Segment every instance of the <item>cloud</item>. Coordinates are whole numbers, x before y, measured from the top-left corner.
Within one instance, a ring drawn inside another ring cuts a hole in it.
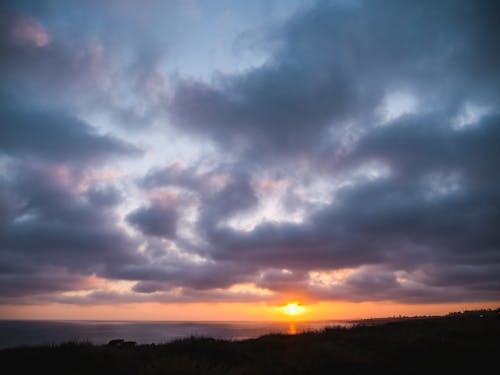
[[[123,198],[123,194],[117,189],[111,185],[98,185],[96,186],[91,186],[87,191],[87,198],[92,205],[98,207],[103,207],[116,206],[121,202]]]
[[[177,213],[175,208],[170,207],[156,203],[152,205],[139,208],[127,215],[128,222],[137,227],[145,234],[155,236],[169,238],[174,238],[176,234],[177,220]]]
[[[368,2],[319,4],[291,19],[274,36],[279,42],[271,52],[271,58],[261,66],[240,74],[220,76],[210,84],[190,79],[179,81],[168,107],[173,120],[183,130],[189,130],[214,138],[224,148],[229,147],[233,151],[243,150],[260,159],[263,152],[270,160],[285,152],[287,157],[313,153],[323,147],[335,147],[335,142],[328,141],[331,129],[339,130],[352,123],[363,126],[372,121],[385,96],[398,89],[409,89],[423,99],[423,103],[432,107],[438,97],[439,106],[446,110],[460,103],[464,98],[494,101],[498,93],[496,80],[491,78],[499,57],[494,37],[496,28],[493,5],[488,2],[481,5],[464,2],[441,2],[437,4],[414,4],[410,2],[386,1],[383,5]]]
[[[105,209],[94,200],[86,200],[79,187],[82,176],[80,171],[50,164],[31,165],[26,162],[15,162],[9,169],[7,175],[0,178],[4,196],[12,203],[0,228],[0,247],[2,278],[5,282],[5,293],[10,294],[27,295],[44,291],[58,291],[71,290],[81,284],[87,276],[94,274],[105,274],[107,268],[120,264],[138,262],[139,258],[133,253],[137,244],[115,225],[115,214]]]
[[[86,283],[86,279],[80,275],[70,274],[64,271],[54,269],[43,272],[27,273],[26,274],[18,273],[17,274],[6,272],[0,275],[1,284],[0,289],[0,301],[4,302],[19,300],[20,297],[54,293],[55,292],[64,292],[70,290],[80,290],[89,287]]]
[[[12,28],[11,33],[12,42],[17,43],[26,43],[34,46],[39,48],[46,46],[50,42],[50,38],[47,32],[43,26],[33,18],[25,15],[17,15]]]
[[[299,273],[314,270],[334,270],[372,266],[385,266],[381,279],[391,283],[385,285],[369,278],[377,274],[370,268],[362,278],[348,279],[345,286],[335,287],[329,298],[375,298],[378,293],[385,298],[419,302],[446,300],[446,287],[455,290],[452,298],[491,298],[495,295],[491,290],[500,280],[494,273],[486,270],[498,266],[499,258],[496,225],[499,212],[497,205],[499,181],[494,169],[500,157],[494,145],[498,142],[496,118],[486,118],[474,128],[459,132],[438,127],[431,122],[416,125],[413,118],[406,117],[398,124],[378,129],[361,140],[344,163],[349,166],[375,158],[380,162],[387,163],[391,171],[390,175],[373,180],[367,180],[348,185],[337,191],[332,203],[314,212],[303,222],[295,224],[262,223],[250,232],[242,232],[229,228],[220,228],[210,233],[211,255],[216,259],[231,261],[242,259],[258,268],[272,267],[291,270]],[[409,278],[419,282],[418,297],[415,289],[396,283],[396,273],[403,270],[409,273]],[[459,272],[454,280],[434,274],[441,269],[471,270],[470,276]],[[418,279],[419,274],[428,274],[432,268],[433,277]],[[282,288],[277,281],[273,288]],[[359,290],[366,284],[366,291]],[[310,288],[303,285],[305,292]],[[444,290],[435,291],[438,286]]]
[[[93,2],[80,9],[87,15],[99,15],[94,28],[92,16],[76,22],[71,14],[58,24],[59,9],[50,4],[44,12],[31,5],[8,12],[1,17],[0,112],[0,265],[3,295],[11,298],[37,295],[40,299],[70,303],[92,303],[138,301],[189,301],[276,300],[295,294],[308,300],[395,301],[413,303],[498,299],[500,287],[499,207],[500,79],[499,9],[495,2],[445,1],[437,2],[386,1],[317,2],[259,34],[266,59],[242,69],[222,69],[210,79],[174,69],[176,57],[168,54],[171,46],[198,56],[189,38],[164,41],[156,27],[137,21],[134,35],[119,33],[140,8],[139,3],[107,5],[101,15]],[[87,283],[91,275],[111,281],[127,280],[126,291],[102,290]],[[96,169],[112,166],[120,171],[107,180],[89,178]],[[143,12],[157,22],[163,6],[156,3]],[[134,139],[123,131],[125,123],[136,123]],[[62,295],[57,293],[85,289],[88,294]],[[131,161],[126,158],[138,154],[145,149],[144,159]],[[202,154],[198,159],[182,160],[187,154]],[[202,6],[200,22],[210,22]],[[179,146],[187,134],[190,143]]]
[[[12,155],[39,157],[60,162],[70,160],[74,162],[95,161],[111,155],[139,155],[139,150],[135,147],[111,136],[98,134],[94,128],[84,122],[60,112],[52,111],[34,111],[24,108],[20,109],[0,108],[0,152]]]
[[[55,36],[51,38],[48,32],[36,18],[15,10],[2,12],[0,19],[0,51],[3,57],[0,63],[0,78],[3,84],[0,93],[3,106],[12,102],[27,103],[40,107],[68,107],[72,109],[82,107],[83,103],[93,102],[94,106],[108,98],[106,91],[112,69],[108,56],[100,42],[77,38],[69,42]]]

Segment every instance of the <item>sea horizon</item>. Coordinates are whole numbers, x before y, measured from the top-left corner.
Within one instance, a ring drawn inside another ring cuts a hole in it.
[[[0,322],[102,322],[131,323],[149,323],[147,322],[156,323],[289,323],[293,322],[298,323],[332,322],[353,322],[366,320],[387,319],[394,319],[399,317],[391,317],[385,317],[342,319],[316,319],[276,320],[197,320],[193,319],[183,320],[172,320],[166,319],[162,320],[148,319],[141,320],[129,319],[56,319],[58,318],[50,319],[28,319],[6,318],[0,318]],[[417,315],[410,317],[419,317]]]
[[[99,345],[105,344],[114,339],[122,339],[126,341],[133,341],[139,344],[159,344],[190,337],[206,337],[236,341],[256,338],[268,334],[288,334],[292,335],[304,332],[321,330],[328,327],[341,327],[348,328],[354,325],[356,321],[332,320],[302,321],[298,320],[282,321],[159,321],[147,320],[143,321],[107,320],[40,320],[0,319],[0,349],[25,346],[55,345],[70,342],[88,342]]]

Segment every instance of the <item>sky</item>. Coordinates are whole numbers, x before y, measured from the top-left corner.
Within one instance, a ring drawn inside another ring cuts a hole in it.
[[[151,0],[41,1],[2,1],[0,11],[0,318],[11,319],[269,320],[282,318],[281,305],[294,301],[304,306],[304,319],[324,319],[444,313],[462,309],[500,306],[500,14],[497,1],[334,0],[330,1],[276,0],[267,1]]]

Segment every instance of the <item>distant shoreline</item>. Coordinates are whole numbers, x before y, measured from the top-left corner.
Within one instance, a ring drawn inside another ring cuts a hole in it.
[[[417,315],[405,316],[407,315],[368,318],[342,319],[322,319],[306,320],[298,319],[266,320],[138,320],[116,319],[26,319],[0,318],[0,322],[82,322],[105,323],[186,323],[215,324],[230,323],[234,324],[257,323],[280,323],[301,322],[305,323],[328,322],[352,323],[373,322],[383,322],[381,323],[402,320],[433,318],[446,317],[454,314],[475,313],[482,311],[496,311],[500,309],[495,309],[475,310],[460,312],[455,312],[437,315]]]

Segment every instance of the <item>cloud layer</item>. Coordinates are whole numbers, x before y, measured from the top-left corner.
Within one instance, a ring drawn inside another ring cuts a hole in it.
[[[500,300],[500,172],[500,13],[495,2],[320,1],[299,7],[283,5],[262,24],[253,9],[241,4],[170,3],[152,2],[147,10],[138,2],[69,4],[28,2],[5,4],[0,15],[0,246],[0,302],[4,304],[57,302],[91,304],[150,301],[173,302],[206,301],[279,301],[294,297],[309,301],[390,301],[416,303]],[[175,15],[168,27],[156,15],[164,9]],[[206,64],[208,46],[219,57]],[[192,25],[188,35],[175,31],[183,25]],[[138,12],[152,22],[146,23],[131,15]],[[215,26],[212,37],[204,31]],[[65,6],[80,10],[72,13]]]

